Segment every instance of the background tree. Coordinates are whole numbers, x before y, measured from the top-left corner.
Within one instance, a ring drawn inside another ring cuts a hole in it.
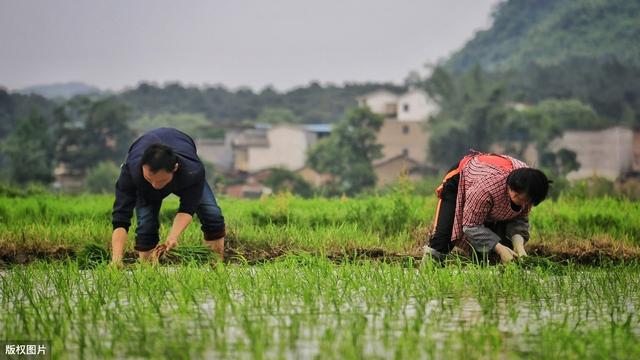
[[[453,77],[443,68],[435,68],[431,77],[424,84],[425,90],[439,105],[439,112],[428,120],[428,126],[432,131],[428,152],[435,165],[442,169],[448,168],[467,153],[470,148],[480,151],[488,151],[497,138],[496,130],[500,128],[506,117],[504,87],[502,83],[489,80],[480,67],[475,67],[471,72],[459,77]]]
[[[189,114],[185,113],[173,114],[166,113],[153,116],[147,115],[137,119],[132,123],[132,127],[141,133],[160,127],[171,127],[179,129],[195,139],[209,138],[207,139],[224,138],[224,129],[217,127],[213,127],[210,121],[202,114],[191,113]]]
[[[264,182],[265,185],[272,189],[273,193],[280,193],[278,192],[288,191],[294,194],[304,197],[311,197],[313,194],[313,190],[312,186],[296,173],[286,169],[275,168],[270,170],[270,174]]]
[[[0,143],[6,140],[10,134],[14,131],[19,121],[30,116],[35,112],[40,116],[47,120],[47,124],[38,130],[51,128],[50,120],[52,112],[56,105],[55,103],[37,95],[26,95],[15,93],[11,93],[0,87]],[[4,181],[9,181],[11,176],[8,155],[4,151],[0,151],[0,178]]]
[[[85,174],[88,169],[105,160],[110,160],[118,163],[122,162],[133,137],[133,133],[129,127],[130,111],[128,107],[112,98],[93,101],[85,97],[78,97],[57,108],[54,114],[58,126],[57,147],[57,160],[66,164],[71,171],[80,174]]]
[[[353,108],[335,126],[330,136],[317,142],[308,152],[307,164],[313,169],[319,172],[333,174],[336,180],[331,185],[334,193],[343,193],[351,195],[374,186],[376,182],[376,178],[372,165],[373,161],[382,157],[381,148],[382,146],[376,143],[377,133],[383,123],[383,118],[366,108]]]
[[[50,183],[53,179],[53,167],[54,149],[49,126],[45,118],[34,110],[30,115],[19,120],[15,129],[2,144],[3,151],[8,158],[9,170],[10,181],[20,184],[31,182]]]
[[[120,167],[111,161],[102,161],[88,171],[87,175],[84,182],[86,190],[91,193],[106,194],[114,193],[115,185],[120,173]]]
[[[290,110],[286,108],[279,108],[267,107],[263,109],[255,120],[256,123],[279,124],[297,124],[302,122],[302,119],[296,115]]]
[[[403,93],[407,87],[386,83],[347,83],[343,85],[322,85],[317,82],[308,83],[285,92],[280,92],[271,87],[267,87],[258,92],[245,88],[231,90],[221,85],[210,87],[189,87],[175,82],[161,86],[149,83],[142,83],[137,87],[123,92],[117,95],[118,99],[127,104],[133,109],[133,117],[137,118],[147,115],[191,113],[203,114],[212,124],[227,125],[236,125],[248,119],[255,120],[266,109],[288,109],[300,123],[331,123],[342,117],[348,109],[355,106],[357,97],[383,88],[395,93]]]

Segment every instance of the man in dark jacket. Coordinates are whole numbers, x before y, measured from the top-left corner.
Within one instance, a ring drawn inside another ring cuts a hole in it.
[[[140,259],[149,260],[159,241],[159,213],[163,198],[173,193],[180,198],[180,205],[164,245],[167,251],[176,246],[180,235],[191,222],[193,214],[197,214],[201,224],[205,244],[222,257],[224,252],[225,225],[223,216],[212,191],[205,180],[205,169],[197,155],[195,143],[189,136],[173,128],[160,128],[148,132],[136,140],[131,146],[117,182],[112,215],[113,232],[112,237],[112,263],[116,265],[121,264],[123,253],[134,208],[136,212],[137,223],[135,248],[139,253]]]

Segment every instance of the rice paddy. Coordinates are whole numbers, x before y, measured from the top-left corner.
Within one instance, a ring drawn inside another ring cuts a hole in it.
[[[191,225],[176,248],[157,266],[135,262],[130,235],[127,266],[121,270],[108,266],[109,255],[111,196],[64,196],[44,195],[21,198],[0,198],[0,253],[4,266],[0,273],[0,340],[51,341],[53,358],[275,358],[360,359],[364,358],[503,359],[521,358],[604,359],[640,359],[640,238],[640,204],[611,198],[546,202],[532,212],[532,240],[527,246],[533,257],[513,264],[488,266],[453,257],[444,266],[419,260],[418,255],[432,217],[435,200],[400,191],[387,195],[348,199],[301,199],[286,195],[258,200],[220,199],[229,231],[226,261],[212,263],[214,257],[202,247],[199,226]],[[162,208],[162,234],[166,233],[177,204],[173,199]]]

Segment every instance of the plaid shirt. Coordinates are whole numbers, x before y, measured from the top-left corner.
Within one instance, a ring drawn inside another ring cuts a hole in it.
[[[477,154],[461,168],[452,235],[452,241],[457,243],[464,238],[463,227],[483,226],[484,222],[489,222],[510,220],[519,217],[527,217],[532,205],[527,205],[517,212],[512,209],[506,181],[511,170],[527,167],[525,163],[505,155],[500,156],[511,161],[512,169],[508,169],[482,161]]]

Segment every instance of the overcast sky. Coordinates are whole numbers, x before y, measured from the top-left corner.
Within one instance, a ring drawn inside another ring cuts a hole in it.
[[[281,91],[313,81],[341,84],[346,81],[388,81],[400,83],[411,70],[421,70],[426,62],[434,63],[462,47],[478,29],[487,29],[491,23],[491,11],[499,0],[364,0],[360,1],[346,0],[171,0],[0,0],[0,85],[12,89],[33,85],[59,82],[80,81],[105,89],[118,90],[145,81],[157,82],[178,81],[190,85],[223,84],[229,87],[248,86],[258,90],[270,84]]]

